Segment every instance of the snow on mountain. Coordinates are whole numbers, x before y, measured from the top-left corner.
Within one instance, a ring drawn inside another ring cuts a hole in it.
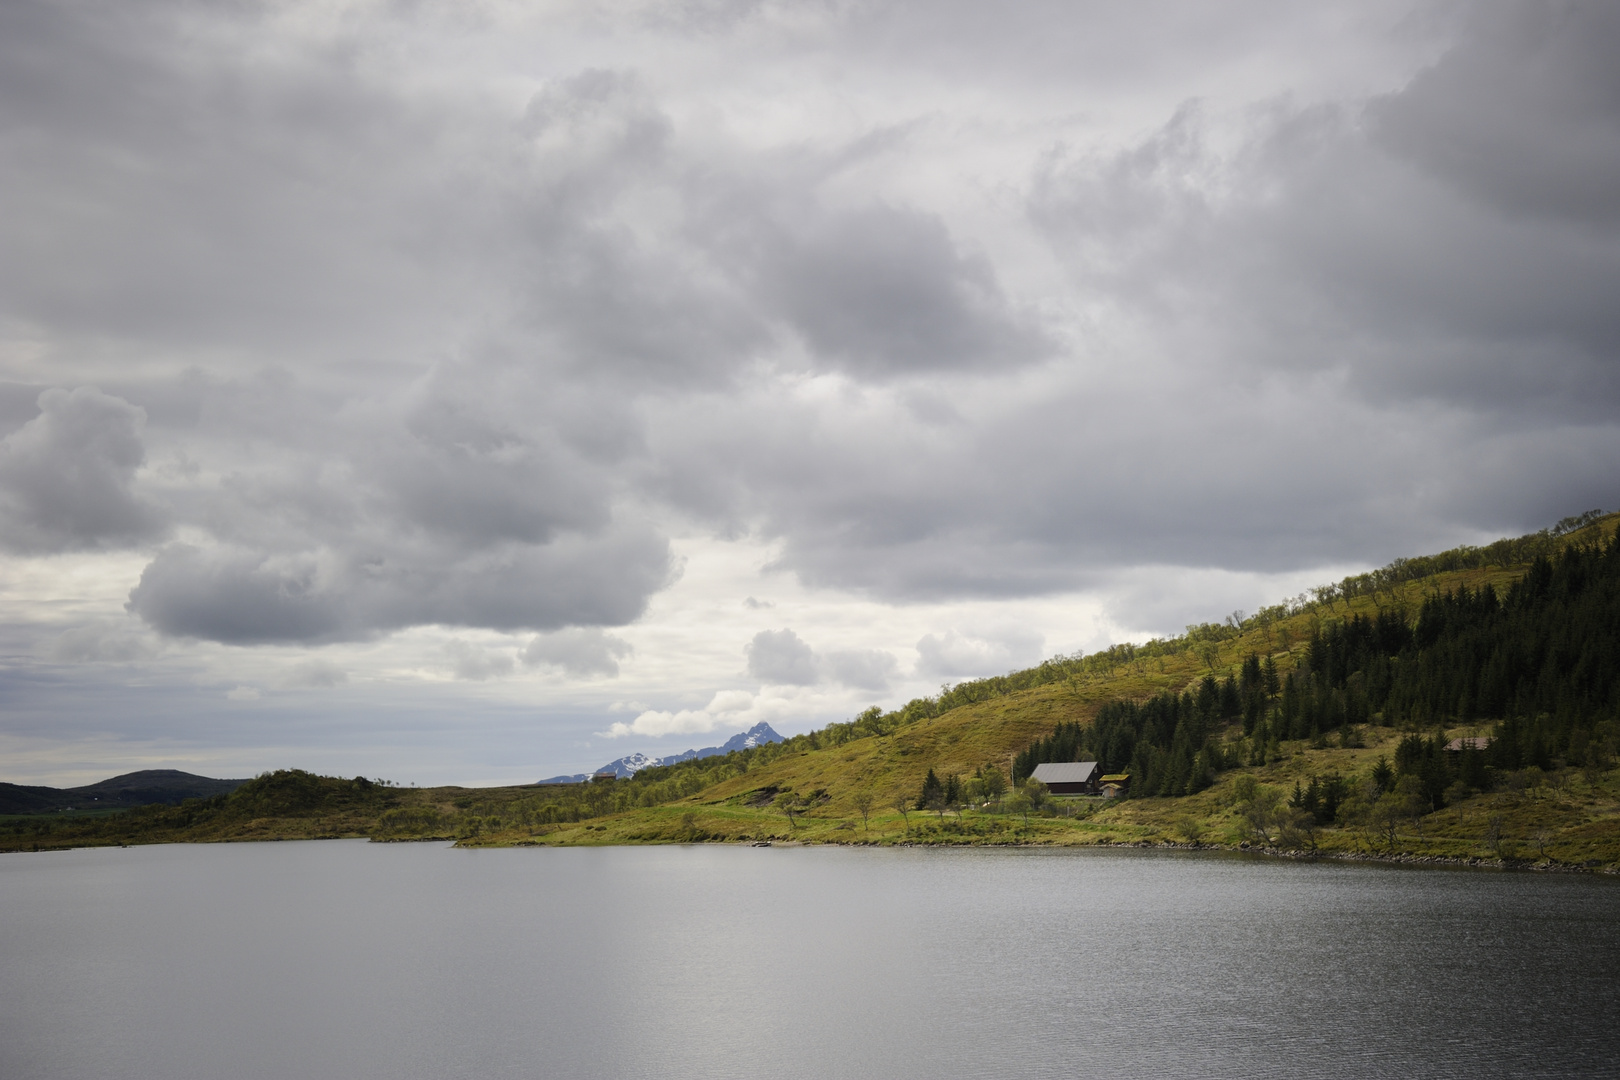
[[[751,749],[760,745],[786,741],[766,723],[762,721],[751,728],[734,736],[717,749],[717,753],[728,753],[736,750]],[[697,753],[697,756],[712,756],[708,750]]]
[[[654,758],[639,752],[615,760],[596,770],[596,775],[610,773],[619,778],[628,778],[643,768],[674,764],[690,760],[720,755],[765,744],[785,741],[783,736],[776,732],[765,722],[760,722],[749,729],[730,738],[722,745],[690,750],[677,754]],[[538,782],[540,784],[581,783],[590,779],[592,774],[558,775]]]
[[[619,778],[628,778],[641,769],[661,763],[661,759],[653,758],[639,752],[618,759],[600,767],[595,772],[595,776],[610,772]]]

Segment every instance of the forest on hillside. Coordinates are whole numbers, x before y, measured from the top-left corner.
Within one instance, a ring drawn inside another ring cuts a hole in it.
[[[1396,603],[1372,613],[1325,620],[1314,630],[1295,669],[1280,675],[1272,656],[1249,655],[1238,672],[1218,681],[1212,673],[1184,693],[1163,693],[1144,701],[1115,700],[1101,707],[1092,725],[1062,724],[1015,759],[1014,780],[1027,776],[1040,761],[1095,759],[1106,772],[1130,772],[1136,795],[1184,795],[1203,789],[1222,769],[1274,760],[1284,739],[1353,744],[1357,726],[1373,722],[1410,731],[1397,756],[1396,773],[1420,774],[1425,795],[1438,809],[1448,788],[1460,780],[1475,790],[1491,783],[1494,776],[1529,767],[1580,766],[1604,770],[1614,762],[1620,730],[1620,533],[1605,543],[1574,544],[1534,559],[1526,573],[1500,593],[1490,585],[1431,592],[1414,613]],[[1446,754],[1441,736],[1422,733],[1456,725],[1477,725],[1484,745]],[[1241,722],[1242,738],[1225,738]]]

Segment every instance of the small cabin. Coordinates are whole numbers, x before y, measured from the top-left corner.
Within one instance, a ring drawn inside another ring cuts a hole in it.
[[[1120,798],[1128,794],[1130,778],[1129,773],[1118,773],[1101,776],[1099,783],[1102,795],[1107,798]]]
[[[1097,761],[1078,762],[1043,763],[1036,766],[1032,777],[1044,784],[1052,794],[1097,794],[1100,771]]]

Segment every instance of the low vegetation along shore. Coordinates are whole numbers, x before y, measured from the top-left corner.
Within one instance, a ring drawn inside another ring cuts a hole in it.
[[[1309,857],[1378,858],[1615,872],[1620,866],[1620,554],[1615,516],[1585,515],[1531,536],[1391,564],[1256,613],[1194,627],[1175,638],[1052,660],[1032,669],[973,682],[779,743],[641,772],[630,779],[544,787],[422,789],[285,771],[260,776],[221,796],[101,814],[31,814],[0,818],[0,850],[42,850],[87,845],[356,837],[385,841],[452,840],[464,846],[738,843],[1117,845],[1217,847]],[[1096,760],[1100,772],[1127,777],[1121,798],[1052,794],[1028,777],[1042,761]]]

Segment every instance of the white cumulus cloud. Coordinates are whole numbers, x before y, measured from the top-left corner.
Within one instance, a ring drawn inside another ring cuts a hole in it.
[[[614,722],[607,731],[596,733],[606,738],[619,738],[631,735],[658,737],[666,735],[709,732],[724,726],[740,724],[745,727],[764,719],[781,715],[781,710],[771,708],[771,698],[739,690],[718,691],[703,709],[674,711],[645,710],[629,722]]]

